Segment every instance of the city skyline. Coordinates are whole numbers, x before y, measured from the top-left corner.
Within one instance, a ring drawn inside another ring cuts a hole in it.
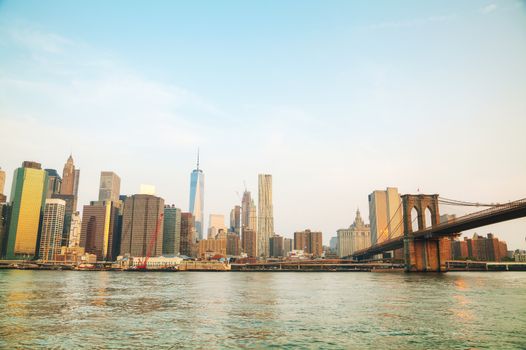
[[[99,189],[97,193],[99,193],[99,200],[92,199],[86,203],[79,203],[78,211],[80,212],[80,217],[82,217],[83,213],[82,207],[89,207],[92,205],[99,205],[106,202],[100,200],[100,194],[102,190],[104,177],[116,178],[118,180],[116,186],[118,191],[112,196],[119,196],[118,189],[120,186],[120,177],[112,171],[101,171],[100,174],[101,179],[100,180]],[[475,234],[483,235],[496,232],[500,236],[504,238],[507,236],[506,232],[502,231],[495,230],[495,227],[499,228],[500,227],[506,225],[507,222],[497,224],[484,226],[474,230],[468,230],[462,232],[462,237],[468,238]],[[347,226],[343,226],[339,228],[334,232],[325,232],[323,236],[323,246],[329,246],[331,239],[337,237],[339,231],[343,229],[344,230],[356,220],[354,218]],[[259,180],[264,189],[270,184],[270,200],[273,204],[272,197],[272,174],[259,174],[258,176]],[[368,196],[369,203],[371,206],[371,195],[378,195],[378,193],[387,193],[391,191],[398,196],[397,189],[396,187],[388,187],[386,191],[373,190],[373,192]],[[213,217],[221,217],[224,223],[226,214],[219,214],[209,213],[209,223],[206,227],[208,234],[202,239],[206,239],[210,234],[210,223]],[[243,197],[239,203],[236,202],[235,206],[238,206],[240,210],[243,205],[245,198],[250,199],[250,191],[244,191]],[[56,193],[50,193],[46,193],[49,198],[65,199],[67,203],[69,198],[63,198],[68,196]],[[283,236],[286,238],[293,238],[296,231],[292,232],[278,232],[274,231],[274,234]],[[252,198],[249,215],[252,221],[252,215],[256,213],[260,209],[254,210],[259,206],[254,206],[253,200]],[[394,210],[391,210],[392,219],[398,218],[401,215],[401,211]],[[130,193],[120,193],[120,194],[128,197],[141,194],[140,191],[133,191]],[[54,171],[55,169],[46,168],[45,171],[48,184],[49,180],[52,176],[49,175],[51,171]],[[174,209],[176,208],[184,212],[187,209],[177,204],[172,204]],[[32,161],[24,161],[22,165],[25,166],[25,164],[36,164],[41,167],[40,163]],[[170,199],[165,198],[161,193],[157,196],[168,203],[169,203]],[[387,235],[387,228],[389,227],[384,227],[384,232],[382,234],[383,239],[385,239]],[[450,212],[445,213],[441,212],[440,214],[445,217],[451,216]],[[259,221],[259,213],[255,218],[254,223]],[[397,225],[397,230],[398,234],[401,234],[399,225]],[[258,240],[262,239],[257,228],[256,230],[258,233]],[[271,221],[273,227],[274,221],[274,216],[272,213],[272,217]],[[271,180],[269,184],[266,183],[270,180],[261,180],[267,177]],[[386,225],[387,219],[384,217],[383,222],[384,226]],[[522,249],[522,245],[518,244],[517,249]],[[66,237],[69,233],[69,224],[67,230]],[[473,211],[477,211],[481,209],[477,207]],[[223,224],[223,229],[227,229],[226,225]],[[357,207],[358,214],[361,208]],[[509,246],[514,249],[513,243]],[[520,221],[524,219],[518,219],[514,221]],[[304,226],[310,226],[307,222]],[[9,200],[10,196],[8,194],[7,199]],[[374,237],[372,237],[372,242],[374,242]],[[262,200],[265,202],[268,200],[264,199]],[[267,239],[272,237],[271,234]],[[368,226],[371,222],[367,222]],[[197,238],[197,230],[196,232],[196,240]],[[70,216],[75,212],[69,214]],[[258,195],[258,201],[259,199],[259,193]],[[270,212],[273,212],[272,208]],[[302,226],[299,223],[298,226]],[[367,206],[365,209],[368,210]],[[398,197],[398,202],[400,199]],[[450,208],[446,206],[445,208]],[[42,206],[42,211],[44,208]],[[67,246],[69,244],[64,244]],[[12,184],[13,186],[16,184]],[[273,206],[271,203],[271,207]],[[230,225],[228,228],[230,229]],[[62,242],[66,243],[66,241]]]
[[[10,195],[13,172],[23,160],[34,160],[61,173],[64,161],[71,152],[81,172],[78,207],[96,199],[100,170],[111,170],[123,177],[122,193],[134,194],[141,183],[156,183],[158,194],[185,210],[189,195],[188,178],[197,145],[206,155],[207,188],[205,218],[210,213],[228,214],[245,186],[255,194],[259,172],[274,175],[275,232],[286,237],[306,226],[323,232],[325,241],[352,223],[357,206],[367,219],[369,192],[396,185],[401,193],[437,193],[445,197],[480,202],[503,202],[526,197],[526,163],[521,161],[526,142],[521,133],[526,127],[526,92],[524,88],[526,49],[523,24],[526,14],[523,2],[443,2],[403,8],[385,1],[382,6],[336,2],[330,5],[270,2],[266,4],[208,5],[205,23],[191,21],[203,11],[198,5],[160,3],[155,7],[122,9],[118,4],[101,4],[88,8],[74,7],[66,2],[5,2],[0,5],[0,35],[6,55],[0,55],[0,64],[5,68],[0,77],[0,148],[15,150],[3,154],[0,166],[6,173],[6,195]],[[524,219],[476,230],[480,234],[496,232],[512,246],[524,248]],[[136,29],[143,12],[158,19],[143,32]],[[86,18],[96,12],[99,19],[97,31]],[[103,34],[118,29],[121,41]],[[454,208],[444,213],[461,215],[468,211]],[[138,53],[136,47],[143,44],[146,49]],[[239,18],[252,18],[251,24]],[[123,10],[127,16],[115,16]]]

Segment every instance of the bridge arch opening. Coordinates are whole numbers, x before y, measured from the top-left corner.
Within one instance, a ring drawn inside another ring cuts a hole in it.
[[[424,224],[425,228],[428,228],[432,226],[433,225],[432,218],[433,218],[431,210],[429,207],[426,207],[425,210]]]
[[[411,211],[411,218],[410,216],[411,222],[411,226],[412,232],[415,232],[419,230],[419,223],[418,216],[419,218],[419,213],[416,207],[413,207]]]

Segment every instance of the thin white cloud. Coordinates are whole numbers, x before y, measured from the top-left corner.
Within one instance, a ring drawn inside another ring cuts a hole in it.
[[[488,14],[497,10],[497,5],[493,3],[491,3],[481,8],[480,11],[481,12],[484,14]]]
[[[196,94],[175,85],[148,79],[127,68],[125,64],[84,44],[77,45],[75,40],[51,33],[47,33],[26,24],[18,24],[7,30],[1,30],[3,35],[9,34],[13,48],[24,48],[30,52],[23,63],[35,73],[24,76],[12,75],[7,69],[0,77],[0,103],[3,107],[0,118],[17,120],[30,118],[36,122],[50,122],[67,125],[71,132],[97,130],[96,136],[111,136],[111,128],[119,128],[121,133],[129,135],[151,135],[151,143],[162,147],[169,145],[189,145],[204,142],[206,126],[202,120],[223,115],[220,110]],[[196,130],[202,131],[200,137]],[[27,105],[28,100],[33,102]]]
[[[25,26],[25,27],[18,26],[8,31],[9,38],[17,44],[31,50],[43,51],[49,53],[60,53],[64,51],[66,47],[72,44],[72,41],[60,35],[54,33],[46,32],[33,28]]]

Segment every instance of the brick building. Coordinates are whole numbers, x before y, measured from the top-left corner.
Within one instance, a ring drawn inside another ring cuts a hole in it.
[[[247,256],[252,258],[257,257],[257,238],[256,231],[245,227],[242,231],[242,248],[243,252],[247,254]]]
[[[322,256],[323,252],[322,239],[322,232],[313,232],[307,228],[306,230],[297,232],[294,233],[294,250],[302,250],[306,253],[311,254],[317,257]]]
[[[500,261],[507,256],[507,246],[506,242],[500,240],[491,233],[488,233],[486,238],[475,233],[472,238],[464,237],[464,240],[453,240],[451,244],[452,255],[452,259],[467,259],[483,261]]]

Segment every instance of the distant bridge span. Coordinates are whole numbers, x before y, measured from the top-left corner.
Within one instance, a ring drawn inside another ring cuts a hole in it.
[[[445,223],[439,224],[438,195],[402,195],[404,235],[382,241],[366,249],[355,251],[351,256],[357,260],[365,260],[387,251],[404,248],[404,258],[407,271],[446,271],[445,260],[450,248],[448,237],[453,236],[463,231],[523,217],[526,217],[526,198],[493,207],[454,219]],[[428,207],[432,214],[432,226],[421,230],[424,225],[423,213]],[[419,230],[413,232],[411,213],[413,208],[417,209],[419,226]]]

